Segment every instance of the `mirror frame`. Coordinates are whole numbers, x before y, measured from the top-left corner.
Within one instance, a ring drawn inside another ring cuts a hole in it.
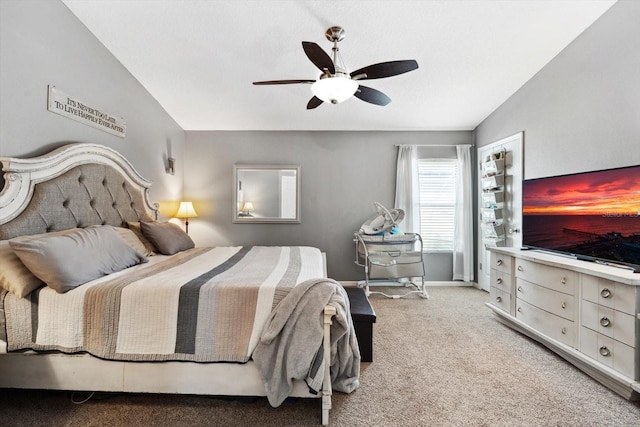
[[[300,166],[294,165],[260,164],[238,164],[234,166],[232,220],[233,223],[280,223],[297,224],[301,223],[301,183]],[[293,170],[296,174],[296,214],[295,218],[263,217],[254,217],[240,216],[238,195],[240,185],[239,174],[242,170],[263,170],[267,171],[272,170]]]

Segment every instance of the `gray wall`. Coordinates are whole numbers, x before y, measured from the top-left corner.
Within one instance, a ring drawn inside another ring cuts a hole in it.
[[[529,178],[640,164],[640,2],[620,0],[475,129],[476,146],[481,146],[524,130],[524,178]]]
[[[397,149],[393,144],[470,144],[472,132],[261,132],[196,132],[188,131],[186,136],[185,197],[193,201],[199,217],[190,222],[190,234],[199,245],[306,245],[318,247],[327,254],[329,276],[338,280],[362,280],[363,270],[354,265],[353,233],[358,230],[364,221],[376,214],[373,203],[377,201],[390,208],[394,202]],[[233,165],[242,163],[273,164],[293,164],[301,166],[301,224],[232,224]],[[451,254],[427,256],[427,280],[451,280]]]
[[[635,41],[640,40],[640,2],[620,1],[484,121],[472,132],[377,132],[189,132],[185,133],[112,55],[93,36],[61,2],[1,0],[0,11],[0,156],[28,156],[42,154],[66,142],[96,142],[112,147],[128,157],[140,173],[154,182],[151,198],[161,202],[165,215],[171,216],[181,198],[184,174],[185,197],[193,200],[200,217],[191,221],[190,232],[198,244],[299,244],[316,246],[327,252],[330,276],[340,280],[360,280],[363,272],[353,265],[352,233],[373,213],[374,200],[390,207],[393,203],[397,144],[449,144],[470,143],[473,138],[481,146],[520,131],[525,131],[525,174],[526,178],[628,165],[640,164],[640,78],[640,52]],[[231,224],[233,164],[237,163],[289,163],[302,165],[302,224]],[[125,140],[47,111],[47,85],[51,85],[90,104],[127,120],[127,136]],[[428,280],[447,280],[450,276],[450,256],[432,256],[427,259]],[[163,160],[170,153],[178,159],[176,176],[165,175]]]
[[[160,209],[167,215],[172,215],[177,207],[174,202],[182,197],[182,163],[184,159],[184,132],[155,100],[61,2],[46,0],[1,0],[0,8],[0,155],[24,157],[43,154],[60,145],[70,142],[86,142],[99,143],[115,149],[125,155],[142,175],[154,182],[151,199],[163,202]],[[47,111],[48,85],[54,85],[60,90],[90,105],[125,119],[127,125],[126,138],[121,138],[51,112]],[[178,161],[176,176],[165,175],[163,160],[170,150]]]

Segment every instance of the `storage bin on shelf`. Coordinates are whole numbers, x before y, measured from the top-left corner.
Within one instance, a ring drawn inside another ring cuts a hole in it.
[[[484,222],[480,224],[483,236],[483,241],[486,246],[494,247],[503,245],[505,236],[504,224],[500,222]]]
[[[483,242],[486,248],[497,247],[503,247],[504,245],[504,239],[500,238],[483,238]]]
[[[492,208],[494,209],[502,207],[504,202],[504,191],[500,190],[489,192],[482,192],[482,206],[485,208]]]
[[[495,175],[501,173],[504,169],[504,158],[498,159],[488,160],[482,163],[482,168],[483,176],[488,176]]]
[[[494,223],[503,219],[503,214],[501,209],[491,208],[484,208],[481,212],[482,217],[482,221],[486,223]]]
[[[488,176],[481,179],[482,183],[482,187],[483,191],[486,191],[502,189],[504,185],[504,174],[498,174],[496,175]]]

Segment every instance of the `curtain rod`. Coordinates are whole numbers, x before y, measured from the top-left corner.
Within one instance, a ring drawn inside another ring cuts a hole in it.
[[[471,144],[395,144],[394,143],[395,147],[399,147],[402,145],[414,145],[418,147],[455,147],[459,145],[470,145],[471,147],[475,147],[475,145]]]

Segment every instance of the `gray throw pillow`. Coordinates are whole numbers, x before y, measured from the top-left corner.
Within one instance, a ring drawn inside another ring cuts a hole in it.
[[[142,233],[142,232],[139,220],[138,222],[127,222],[126,224],[129,229],[133,231],[140,241],[144,244],[145,248],[144,254],[147,256],[151,256],[155,254],[157,250],[154,246]]]
[[[144,243],[140,239],[137,234],[132,229],[128,228],[118,227],[114,227],[114,228],[127,244],[133,248],[137,252],[146,256],[152,256],[153,252],[148,250]],[[151,244],[147,241],[149,245]]]
[[[2,240],[0,243],[0,288],[3,288],[21,298],[23,298],[30,294],[33,290],[45,285],[44,282],[34,275],[22,262],[11,248],[8,240]],[[78,228],[33,235],[25,235],[14,238],[14,241],[20,240],[21,241],[41,238],[45,236],[53,236],[66,234],[78,230]]]
[[[9,241],[10,247],[32,273],[60,294],[87,282],[101,277],[147,261],[145,257],[137,252],[127,244],[111,226],[93,226],[84,229],[80,229],[63,235],[53,236],[46,236],[37,239]]]
[[[167,222],[140,222],[141,229],[143,234],[156,248],[159,252],[165,255],[172,255],[181,251],[193,248],[195,245],[193,241],[178,225]]]

